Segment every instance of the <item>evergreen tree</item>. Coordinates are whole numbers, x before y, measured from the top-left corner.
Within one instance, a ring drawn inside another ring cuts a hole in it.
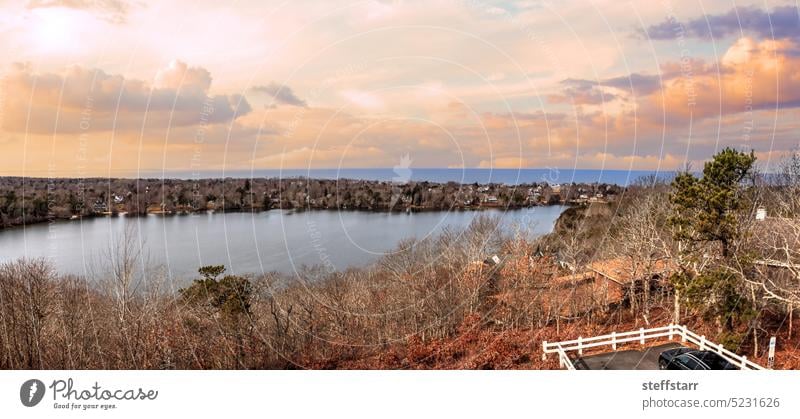
[[[688,171],[679,174],[672,183],[673,192],[670,197],[674,212],[669,220],[675,238],[681,245],[681,258],[696,268],[688,269],[684,266],[681,272],[673,276],[672,280],[676,290],[690,306],[702,309],[705,314],[716,317],[728,331],[732,331],[735,321],[748,317],[751,311],[741,291],[743,287],[741,278],[725,268],[732,256],[732,246],[741,235],[739,216],[743,206],[744,181],[754,173],[755,154],[741,152],[727,147],[705,164],[702,177],[698,178]],[[717,251],[719,257],[714,256]]]
[[[194,281],[192,285],[179,291],[183,301],[189,305],[202,309],[218,319],[223,328],[223,334],[234,339],[236,343],[236,361],[237,367],[243,367],[245,354],[244,349],[245,338],[251,326],[251,303],[253,291],[252,284],[247,278],[234,275],[225,275],[220,280],[219,276],[224,274],[226,268],[222,265],[201,267],[199,271],[201,278]]]
[[[704,166],[703,176],[699,179],[689,172],[680,173],[672,183],[673,191],[671,198],[675,211],[671,221],[676,230],[678,239],[698,243],[718,242],[723,257],[728,257],[731,243],[738,237],[739,231],[736,215],[742,206],[741,192],[743,181],[753,173],[753,167],[756,159],[752,152],[748,154],[727,147]]]

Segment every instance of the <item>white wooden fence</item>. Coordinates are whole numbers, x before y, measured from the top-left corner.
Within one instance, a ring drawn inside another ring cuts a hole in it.
[[[765,368],[753,362],[748,360],[746,356],[741,356],[730,351],[721,345],[707,340],[705,336],[698,335],[682,325],[671,324],[667,326],[647,329],[641,328],[637,330],[591,337],[579,337],[573,340],[551,343],[544,341],[542,359],[546,359],[547,354],[557,353],[561,367],[574,370],[574,366],[568,355],[569,352],[577,351],[578,355],[583,355],[583,350],[609,345],[614,352],[619,344],[631,342],[638,342],[643,346],[647,340],[668,338],[670,341],[680,337],[682,343],[690,343],[698,346],[700,350],[708,350],[716,352],[733,364],[738,366],[743,370],[747,369],[764,370]]]

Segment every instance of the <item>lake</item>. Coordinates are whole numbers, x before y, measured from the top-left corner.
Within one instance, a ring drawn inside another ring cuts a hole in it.
[[[38,224],[0,231],[0,263],[23,257],[44,257],[53,262],[60,273],[90,274],[93,267],[100,266],[111,245],[126,231],[131,232],[137,246],[147,257],[151,265],[162,265],[171,279],[182,281],[195,276],[198,266],[224,264],[233,273],[257,273],[278,271],[291,274],[305,265],[321,265],[342,270],[347,267],[368,265],[395,248],[401,240],[412,237],[420,239],[437,234],[445,227],[461,228],[467,226],[479,214],[498,215],[505,229],[519,225],[530,235],[541,235],[551,231],[556,220],[565,207],[559,205],[513,210],[459,211],[407,213],[382,213],[347,211],[307,211],[299,212],[278,210],[256,213],[215,213],[188,215],[129,217],[106,217]]]

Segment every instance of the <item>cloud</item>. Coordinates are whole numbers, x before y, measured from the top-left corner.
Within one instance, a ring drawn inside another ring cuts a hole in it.
[[[561,82],[562,92],[548,97],[550,103],[565,103],[577,105],[591,105],[610,102],[615,99],[620,98],[635,105],[640,116],[654,120],[683,124],[688,123],[688,118],[706,118],[764,109],[788,109],[800,106],[800,55],[796,54],[798,42],[789,39],[757,41],[753,38],[743,37],[734,42],[723,54],[719,62],[711,63],[696,59],[662,63],[660,75],[633,73],[629,75],[598,80],[576,79],[566,79]]]
[[[798,8],[794,6],[783,6],[774,8],[770,13],[760,8],[751,6],[732,9],[726,13],[714,15],[706,15],[684,22],[680,22],[669,18],[658,24],[649,26],[641,35],[657,40],[677,39],[684,36],[703,39],[720,38],[745,34],[756,35],[761,38],[771,39],[798,38],[800,34],[800,16]]]
[[[558,94],[553,94],[548,96],[548,102],[555,104],[562,103],[573,104],[578,105],[583,104],[592,105],[605,103],[615,99],[615,95],[611,93],[599,88],[599,84],[590,80],[580,79],[566,79],[561,82],[562,88],[562,93]]]
[[[26,8],[33,10],[39,8],[55,8],[59,7],[86,11],[95,13],[103,19],[113,23],[125,23],[129,10],[130,6],[127,2],[120,0],[30,0]]]
[[[298,97],[289,86],[284,85],[280,85],[274,82],[272,82],[265,86],[255,86],[250,88],[250,91],[256,93],[265,94],[271,97],[276,102],[280,104],[303,107],[307,107],[308,106],[306,102]]]
[[[793,116],[800,105],[800,55],[796,54],[798,43],[791,39],[759,41],[747,37],[736,40],[723,54],[719,61],[688,60],[663,63],[659,75],[637,74],[594,80],[571,78],[558,83],[564,94],[554,96],[563,103],[574,104],[576,110],[546,114],[547,124],[517,117],[515,122],[511,114],[483,115],[483,122],[491,138],[504,138],[503,142],[492,142],[494,157],[481,160],[482,165],[507,166],[517,160],[528,166],[591,167],[652,169],[673,170],[680,168],[683,159],[698,164],[722,147],[752,148],[766,156],[777,155],[797,147],[796,131],[800,125]],[[501,149],[497,145],[514,145],[514,131],[518,127],[525,142],[521,150]],[[582,106],[602,102],[601,92],[608,103],[610,94],[616,95],[615,106]],[[459,138],[480,135],[459,131]]]
[[[155,78],[154,87],[158,89],[198,89],[201,91],[207,91],[210,87],[212,79],[209,72],[206,69],[198,67],[189,67],[186,63],[176,60],[170,63],[168,67],[158,71]]]
[[[637,73],[633,73],[627,76],[623,76],[606,79],[601,81],[600,85],[619,89],[634,93],[636,95],[647,95],[660,89],[661,79],[658,75],[648,75]]]
[[[199,68],[190,68],[181,62],[174,62],[167,68],[158,72],[153,83],[106,73],[102,70],[71,66],[63,74],[49,73],[35,73],[29,64],[14,64],[6,78],[3,129],[9,131],[36,133],[73,133],[86,131],[135,130],[204,124],[214,124],[228,122],[251,111],[250,105],[245,98],[239,95],[209,95],[207,91],[210,85],[211,79],[207,71]]]
[[[618,98],[622,94],[637,96],[647,95],[659,89],[661,81],[660,77],[656,75],[648,75],[637,73],[633,73],[629,75],[598,80],[576,79],[572,78],[561,81],[562,93],[550,95],[547,100],[551,103],[566,103],[578,105],[592,105],[606,103]]]
[[[798,45],[792,40],[767,40],[759,42],[746,37],[738,40],[726,51],[718,63],[685,75],[672,74],[670,78],[665,78],[663,91],[641,100],[643,114],[659,119],[666,112],[668,119],[681,123],[687,122],[689,117],[697,118],[714,117],[763,109],[776,110],[794,108],[800,105],[800,56],[794,53]],[[671,64],[668,71],[672,73],[676,64]],[[717,71],[707,71],[714,67]]]

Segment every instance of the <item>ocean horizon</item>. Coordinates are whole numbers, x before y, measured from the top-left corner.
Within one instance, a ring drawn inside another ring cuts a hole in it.
[[[570,169],[546,168],[514,169],[494,169],[472,168],[462,169],[440,168],[343,168],[341,169],[282,169],[231,170],[227,171],[218,170],[155,172],[141,172],[138,177],[143,178],[163,178],[190,179],[213,178],[288,178],[341,179],[406,182],[411,181],[425,181],[441,183],[454,182],[465,184],[477,183],[481,184],[498,183],[510,185],[546,182],[550,184],[577,183],[603,183],[627,186],[636,180],[643,177],[653,175],[663,178],[671,178],[676,171],[632,170]]]

